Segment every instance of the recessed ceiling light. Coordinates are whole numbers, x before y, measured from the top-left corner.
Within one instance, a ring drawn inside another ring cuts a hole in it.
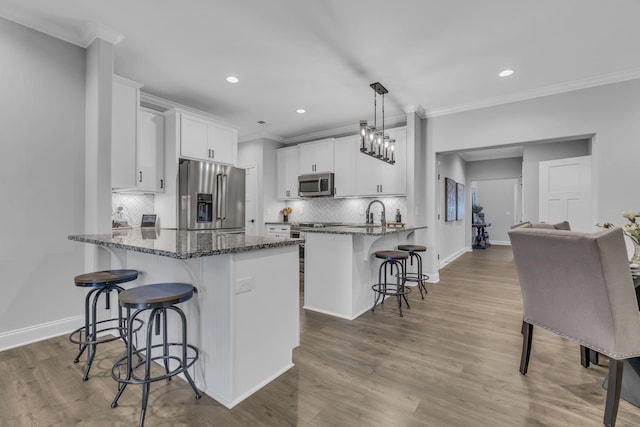
[[[512,75],[513,73],[514,75],[514,70],[510,69],[506,69],[502,71],[498,74],[501,77],[507,77]]]
[[[303,114],[307,111],[303,109],[299,109],[295,111],[300,114]]]
[[[226,79],[227,82],[232,83],[238,83],[239,81],[239,79],[237,77],[233,76],[228,76]]]

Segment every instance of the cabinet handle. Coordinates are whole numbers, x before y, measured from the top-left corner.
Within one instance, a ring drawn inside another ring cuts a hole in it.
[[[162,179],[160,179],[160,188],[163,189],[164,189],[164,180]]]
[[[139,181],[141,184],[142,180],[142,171],[139,171]]]
[[[382,194],[383,190],[383,186],[381,183],[380,187],[380,191]]]
[[[211,149],[211,158],[213,159],[215,157],[215,153],[214,149]]]

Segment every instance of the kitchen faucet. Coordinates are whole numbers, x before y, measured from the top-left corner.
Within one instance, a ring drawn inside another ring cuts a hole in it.
[[[368,206],[366,210],[366,224],[371,224],[372,226],[374,222],[373,220],[373,216],[372,212],[370,215],[370,209],[372,204],[376,202],[380,203],[382,207],[381,218],[381,224],[383,227],[386,226],[386,210],[385,206],[383,202],[377,199],[376,199],[372,201],[371,201]]]

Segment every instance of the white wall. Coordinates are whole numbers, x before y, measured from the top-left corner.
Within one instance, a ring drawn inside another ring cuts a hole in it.
[[[532,141],[566,139],[583,139],[593,135],[592,144],[593,166],[593,223],[605,220],[621,223],[620,210],[638,210],[640,203],[637,196],[627,190],[638,180],[637,163],[640,153],[640,79],[607,85],[454,114],[430,118],[428,128],[428,159],[435,159],[437,152],[504,145]],[[434,188],[441,183],[434,181],[426,183]],[[427,225],[436,226],[436,221],[429,221]]]
[[[85,50],[0,18],[0,51],[2,55],[0,66],[0,117],[3,136],[0,146],[0,196],[3,201],[0,211],[0,222],[3,226],[0,262],[2,297],[0,301],[0,350],[16,345],[18,339],[55,332],[56,326],[82,312],[83,292],[74,286],[73,277],[84,270],[84,245],[67,240],[67,235],[84,233],[85,97]],[[24,328],[19,338],[9,332]]]
[[[462,253],[465,249],[471,245],[470,239],[466,239],[466,229],[471,227],[471,210],[469,193],[469,187],[465,184],[465,220],[446,222],[445,217],[446,206],[445,199],[445,178],[449,178],[459,183],[466,183],[466,163],[458,154],[442,154],[437,156],[439,180],[437,182],[437,190],[436,215],[438,227],[438,237],[439,247],[434,248],[434,252],[438,255],[440,264],[454,259]]]
[[[571,141],[563,141],[555,143],[539,144],[530,144],[524,147],[522,168],[523,188],[523,221],[539,222],[539,162],[544,161],[583,156],[591,154],[590,140],[584,139]]]
[[[259,235],[265,235],[265,222],[274,222],[279,221],[278,211],[284,207],[284,203],[278,201],[276,197],[277,193],[276,149],[282,147],[281,143],[264,138],[261,138],[240,143],[238,147],[238,163],[241,168],[250,165],[256,165],[258,170],[257,173],[258,178],[256,207],[258,207],[258,214],[256,219],[257,227],[257,231]]]

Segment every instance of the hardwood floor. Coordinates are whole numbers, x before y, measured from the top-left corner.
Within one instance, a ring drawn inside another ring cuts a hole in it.
[[[395,304],[389,303],[350,322],[301,309],[301,345],[293,352],[296,366],[230,411],[207,396],[197,401],[187,383],[179,379],[152,384],[146,423],[149,426],[416,426],[602,426],[605,392],[600,386],[607,371],[605,357],[601,365],[585,369],[580,366],[579,346],[538,328],[534,329],[533,348],[528,375],[522,376],[518,372],[521,343],[521,297],[510,247],[492,246],[489,250],[467,253],[441,271],[441,283],[427,285],[429,292],[423,301],[416,290],[410,296],[411,309],[400,319]],[[63,336],[0,353],[0,426],[128,426],[138,424],[141,387],[130,387],[121,398],[118,409],[109,408],[116,387],[109,373],[112,362],[123,350],[117,343],[100,348],[90,381],[81,381],[83,363],[73,365],[75,347]],[[621,400],[617,423],[619,427],[640,425],[640,409]]]

